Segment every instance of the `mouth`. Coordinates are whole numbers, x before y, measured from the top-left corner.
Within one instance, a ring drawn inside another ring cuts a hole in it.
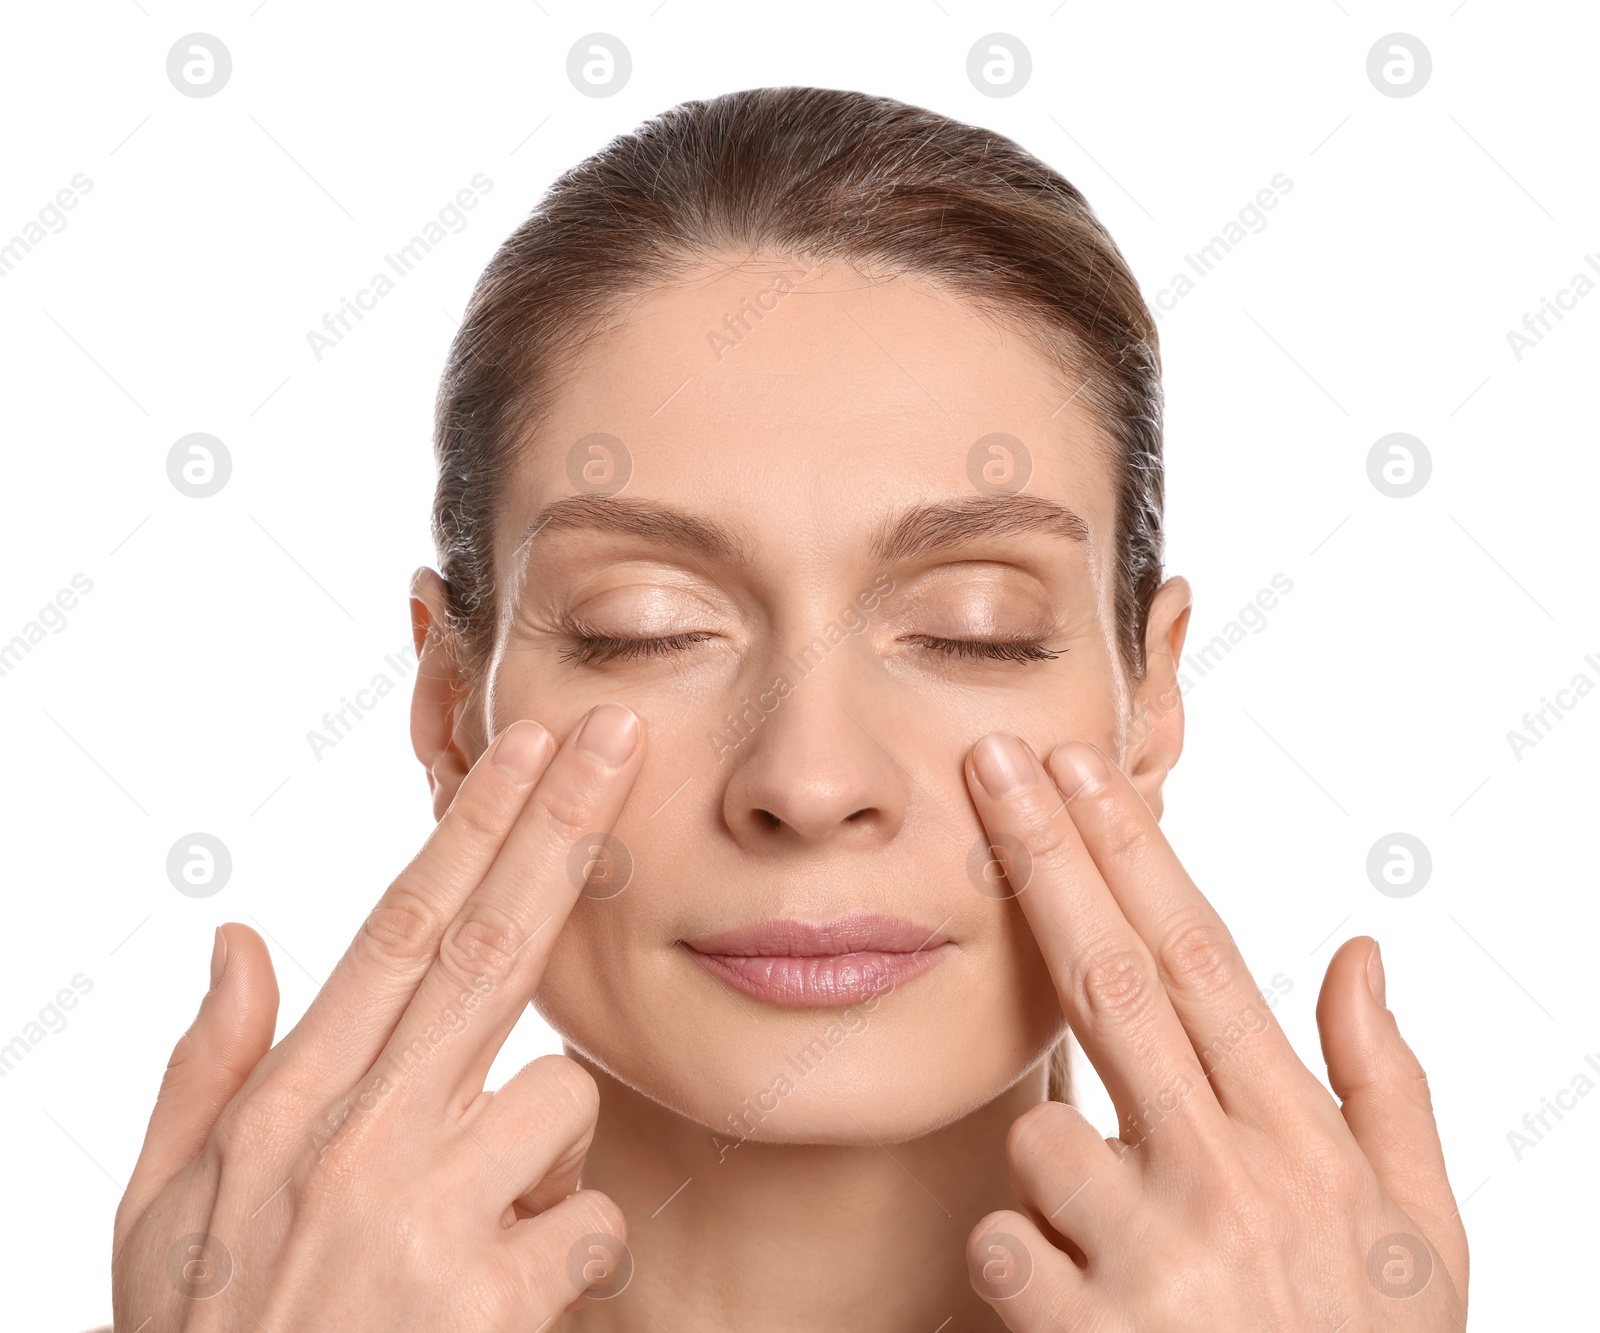
[[[723,983],[754,998],[780,1006],[836,1007],[880,996],[936,966],[958,948],[947,933],[898,918],[860,913],[817,924],[789,919],[771,920],[681,942],[697,964]]]

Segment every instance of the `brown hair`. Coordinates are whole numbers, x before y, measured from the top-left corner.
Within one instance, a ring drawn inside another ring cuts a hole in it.
[[[1151,600],[1161,580],[1163,533],[1162,394],[1156,326],[1120,250],[1071,182],[1005,137],[892,99],[844,90],[777,86],[679,104],[621,136],[561,176],[490,261],[473,292],[441,379],[436,402],[435,449],[439,476],[431,523],[448,600],[444,628],[455,641],[469,699],[479,701],[497,624],[494,533],[505,487],[587,341],[605,329],[628,301],[727,251],[746,251],[842,260],[866,271],[922,276],[1034,336],[1101,427],[1117,485],[1115,609],[1119,653],[1133,679],[1144,676],[1144,634]],[[1067,1100],[1066,1036],[1050,1056],[1050,1096]]]

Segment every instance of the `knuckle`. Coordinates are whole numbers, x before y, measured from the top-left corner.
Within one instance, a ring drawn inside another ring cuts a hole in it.
[[[1369,1188],[1369,1168],[1358,1153],[1352,1154],[1331,1143],[1319,1146],[1302,1146],[1296,1157],[1301,1170],[1315,1182],[1320,1193],[1337,1201],[1344,1206],[1352,1205],[1365,1197]]]
[[[437,912],[423,896],[402,884],[395,883],[364,920],[358,938],[363,948],[383,961],[414,963],[430,955],[440,924]]]
[[[500,909],[480,902],[448,929],[440,943],[439,954],[441,963],[455,979],[468,983],[487,977],[492,982],[502,981],[511,975],[516,966],[518,953],[524,940],[514,920]]]
[[[210,1136],[211,1148],[221,1158],[227,1160],[247,1159],[260,1154],[283,1133],[283,1116],[275,1103],[258,1092],[237,1094],[218,1114]]]
[[[597,791],[592,781],[567,779],[535,790],[529,801],[541,810],[547,825],[565,847],[594,832],[593,826],[597,804]]]
[[[1168,932],[1155,957],[1165,977],[1174,985],[1202,997],[1227,991],[1237,980],[1233,961],[1236,951],[1232,938],[1220,921],[1190,916],[1182,920]]]
[[[1137,860],[1144,854],[1149,840],[1148,826],[1137,817],[1122,810],[1112,793],[1114,789],[1109,788],[1091,799],[1101,803],[1101,817],[1097,845],[1097,857],[1108,862],[1118,863]]]
[[[1092,1023],[1110,1028],[1130,1028],[1144,1021],[1151,1012],[1155,988],[1143,958],[1132,948],[1118,946],[1089,958],[1078,979],[1078,987],[1083,1008]]]
[[[449,832],[453,840],[465,843],[475,850],[497,847],[504,837],[515,808],[505,800],[496,800],[469,782],[464,785],[446,812],[444,820],[449,826]]]

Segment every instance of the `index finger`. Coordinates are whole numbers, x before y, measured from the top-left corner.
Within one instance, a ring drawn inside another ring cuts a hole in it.
[[[1140,1143],[1156,1121],[1188,1126],[1179,1140],[1220,1128],[1223,1111],[1208,1089],[1186,1032],[1164,987],[1150,949],[1109,890],[1067,810],[1063,794],[1030,747],[1009,733],[994,733],[978,743],[968,757],[969,786],[994,847],[1002,854],[1021,906],[1049,968],[1063,1011],[1116,1106],[1119,1126],[1129,1143]],[[1160,1137],[1164,1142],[1175,1136],[1169,1128]]]
[[[251,1078],[268,1080],[281,1065],[292,1064],[293,1075],[284,1077],[294,1094],[320,1106],[349,1090],[373,1064],[431,965],[444,929],[487,873],[512,826],[557,749],[553,736],[537,722],[523,718],[506,727],[478,758],[420,850],[389,885],[294,1028],[262,1058]]]
[[[444,931],[433,962],[379,1060],[404,1078],[420,1067],[427,1071],[418,1091],[448,1111],[459,1112],[479,1094],[495,1056],[536,990],[561,928],[585,886],[597,847],[609,832],[637,773],[643,753],[641,719],[620,703],[599,704],[569,736],[534,789],[482,881]]]
[[[1152,811],[1125,773],[1088,743],[1076,739],[1055,747],[1045,765],[1058,785],[1075,828],[1116,903],[1150,949],[1171,1002],[1224,1110],[1245,1110],[1263,1121],[1305,1114],[1307,1095],[1330,1125],[1338,1114],[1313,1073],[1300,1061],[1267,1003],[1229,929],[1181,864]]]

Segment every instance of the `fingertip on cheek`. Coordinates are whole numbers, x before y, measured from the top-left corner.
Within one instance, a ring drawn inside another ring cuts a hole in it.
[[[1088,742],[1074,740],[1063,743],[1052,752],[1047,762],[1047,766],[1068,803],[1094,794],[1104,788],[1110,780],[1109,766],[1101,753]]]
[[[996,732],[984,737],[972,750],[972,764],[982,788],[993,798],[1002,800],[1034,782],[1036,775],[1034,756],[1019,738],[1009,732]]]

